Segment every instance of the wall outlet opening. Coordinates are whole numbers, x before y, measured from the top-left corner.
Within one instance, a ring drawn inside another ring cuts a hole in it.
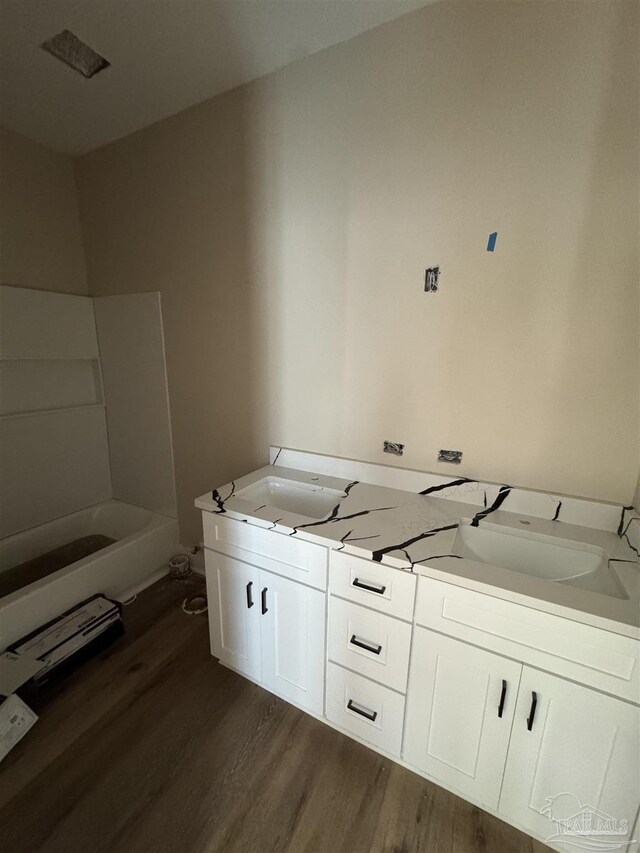
[[[383,452],[398,456],[402,456],[405,448],[405,444],[396,442],[393,442],[385,440],[383,446]]]
[[[455,464],[460,464],[463,455],[462,451],[452,450],[448,450],[440,449],[438,455],[438,462],[443,462]]]
[[[439,265],[425,270],[425,277],[424,292],[437,292],[439,285],[440,269]]]

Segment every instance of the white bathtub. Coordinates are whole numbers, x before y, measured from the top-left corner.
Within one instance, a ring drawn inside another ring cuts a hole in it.
[[[168,571],[168,559],[179,550],[177,520],[120,501],[110,500],[0,540],[0,571],[19,564],[80,537],[99,533],[116,540],[114,543],[0,599],[0,650],[30,631],[91,595],[100,592],[115,599],[124,599],[148,585]]]

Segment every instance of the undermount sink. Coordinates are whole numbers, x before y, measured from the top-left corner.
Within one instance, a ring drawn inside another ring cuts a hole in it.
[[[533,533],[516,531],[503,532],[493,528],[460,524],[454,542],[453,553],[457,556],[478,561],[545,580],[570,585],[617,598],[628,598],[620,581],[610,569],[606,553],[600,548],[567,540],[556,540]]]
[[[276,507],[281,510],[298,514],[310,518],[319,519],[329,514],[336,505],[346,495],[342,491],[273,476],[268,476],[235,493],[235,497],[261,505]]]

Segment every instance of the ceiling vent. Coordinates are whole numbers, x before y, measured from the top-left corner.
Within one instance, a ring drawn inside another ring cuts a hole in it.
[[[87,78],[90,78],[110,65],[108,61],[79,39],[70,30],[64,30],[41,44],[41,47]]]

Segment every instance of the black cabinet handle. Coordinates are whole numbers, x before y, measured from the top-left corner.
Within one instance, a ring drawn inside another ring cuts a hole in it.
[[[357,646],[375,654],[378,655],[381,653],[382,646],[380,645],[367,644],[366,642],[357,639],[356,635],[352,635],[350,640],[350,644]]]
[[[265,587],[261,593],[261,608],[262,616],[268,612],[267,603],[267,594],[268,588]]]
[[[530,709],[530,713],[527,722],[527,727],[528,731],[531,731],[533,725],[537,703],[537,695],[535,691],[532,691],[532,701]]]
[[[377,717],[377,710],[369,713],[364,710],[359,708],[354,705],[351,699],[347,702],[347,708],[371,721],[375,721]]]
[[[252,596],[252,590],[253,582],[248,582],[246,586],[246,590],[247,608],[251,608],[254,603]]]
[[[501,718],[503,714],[504,707],[506,696],[507,686],[507,682],[503,678],[502,683],[502,688],[500,700],[498,708],[498,717]]]
[[[379,594],[383,594],[386,590],[386,586],[376,587],[366,583],[361,582],[358,578],[355,578],[352,583],[353,586],[373,592]]]

